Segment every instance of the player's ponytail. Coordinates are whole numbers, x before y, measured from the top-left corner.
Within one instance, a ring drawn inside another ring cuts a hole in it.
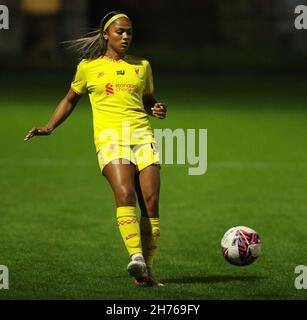
[[[127,16],[118,11],[113,11],[105,15],[100,24],[100,28],[86,34],[82,37],[78,39],[61,42],[69,48],[74,50],[78,57],[80,61],[84,59],[91,60],[98,58],[104,55],[106,51],[107,47],[106,40],[102,37],[103,32],[107,29],[111,22],[118,16]]]
[[[74,50],[77,55],[80,61],[84,59],[91,60],[95,59],[99,57],[105,53],[106,49],[106,45],[105,41],[101,35],[101,31],[102,30],[98,29],[84,35],[84,36],[80,38],[75,40],[71,40],[63,42],[64,45],[67,45],[68,48]]]

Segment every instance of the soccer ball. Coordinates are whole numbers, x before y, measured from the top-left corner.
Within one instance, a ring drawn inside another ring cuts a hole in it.
[[[238,226],[230,229],[225,233],[221,241],[221,245],[222,253],[225,259],[230,263],[234,265],[241,266],[245,266],[250,264],[254,262],[259,256],[261,252],[261,241],[259,236],[256,231],[250,228],[243,226]]]

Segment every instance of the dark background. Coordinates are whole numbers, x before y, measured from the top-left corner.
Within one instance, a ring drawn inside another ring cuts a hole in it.
[[[300,4],[307,4],[305,0],[240,0],[166,1],[160,0],[150,1],[132,0],[128,1],[68,0],[50,0],[57,4],[52,12],[48,11],[38,13],[25,8],[26,0],[1,1],[10,8],[10,30],[0,30],[0,66],[53,67],[71,67],[75,65],[72,52],[67,52],[59,43],[66,40],[75,39],[98,27],[103,16],[110,11],[119,10],[128,14],[133,22],[134,28],[134,40],[130,53],[147,57],[158,71],[190,71],[235,72],[250,71],[291,72],[301,73],[306,71],[307,51],[306,31],[294,29],[294,8]]]

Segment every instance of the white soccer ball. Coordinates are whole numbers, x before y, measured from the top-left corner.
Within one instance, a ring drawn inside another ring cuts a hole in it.
[[[238,226],[230,229],[225,233],[221,241],[221,245],[222,253],[225,259],[230,263],[234,265],[240,266],[244,266],[248,265],[252,263],[260,256],[261,250],[261,241],[259,236],[257,232],[249,227],[242,226]]]

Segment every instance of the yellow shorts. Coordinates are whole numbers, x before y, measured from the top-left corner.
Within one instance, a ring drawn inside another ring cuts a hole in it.
[[[133,163],[136,167],[139,172],[151,164],[156,164],[160,166],[159,159],[159,153],[155,143],[145,143],[147,144],[131,145],[126,145],[110,144],[104,147],[97,153],[98,157],[99,166],[102,173],[104,168],[109,162],[113,161],[113,163],[126,163],[127,164]],[[118,160],[117,162],[114,160]]]

